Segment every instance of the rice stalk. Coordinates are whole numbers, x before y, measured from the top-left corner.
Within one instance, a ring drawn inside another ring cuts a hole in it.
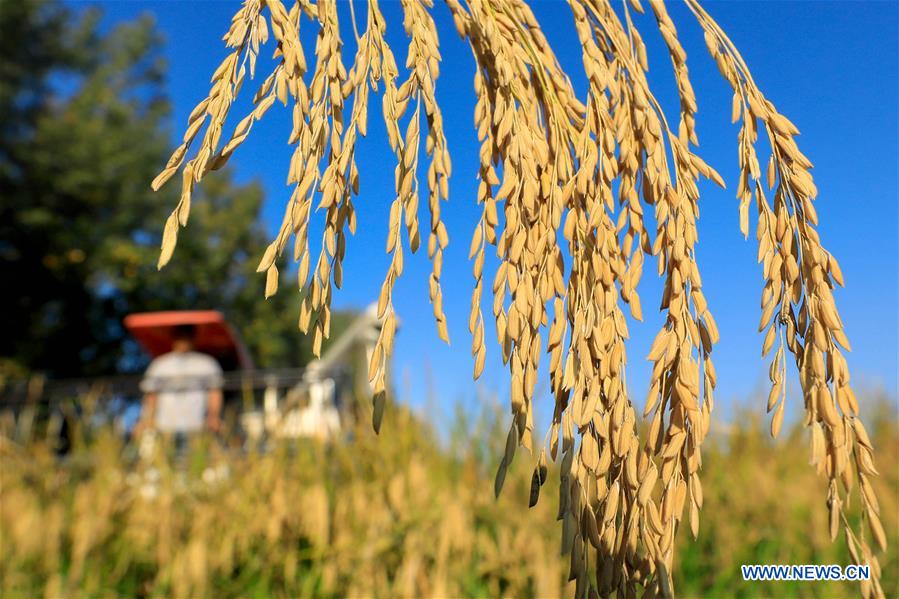
[[[576,597],[626,595],[672,596],[676,534],[686,510],[693,537],[700,529],[702,445],[709,431],[716,377],[711,355],[719,334],[703,292],[697,258],[700,177],[724,187],[724,180],[695,151],[697,102],[678,32],[662,0],[650,0],[650,8],[674,69],[679,101],[678,126],[670,126],[648,81],[646,46],[631,14],[645,12],[639,0],[631,0],[616,11],[607,0],[568,0],[589,84],[586,97],[579,99],[525,0],[445,0],[458,32],[470,48],[476,65],[474,122],[480,144],[477,202],[482,211],[469,245],[474,277],[469,324],[475,379],[483,372],[487,348],[482,302],[487,248],[501,258],[492,279],[493,313],[500,352],[511,376],[511,422],[494,485],[498,495],[519,445],[533,452],[535,388],[543,354],[547,354],[555,410],[532,477],[530,504],[536,504],[546,476],[546,451],[561,463],[558,514]],[[396,166],[386,251],[392,257],[377,301],[382,327],[370,364],[374,430],[380,430],[396,326],[392,290],[403,270],[405,245],[414,253],[421,245],[419,164],[422,134],[427,155],[429,290],[439,337],[449,340],[442,304],[441,271],[448,234],[441,218],[441,202],[449,198],[450,156],[436,91],[440,68],[439,42],[430,0],[401,0],[407,43],[404,80],[385,38],[385,21],[377,0],[367,0],[367,17],[361,35],[353,16],[357,51],[348,68],[344,61],[336,0],[300,1],[288,10],[279,0],[245,0],[224,40],[231,52],[213,76],[213,88],[190,117],[185,138],[153,185],[156,189],[181,170],[183,196],[165,226],[159,267],[171,259],[180,226],[186,226],[193,186],[226,161],[276,100],[292,106],[294,151],[287,182],[294,187],[279,233],[260,261],[268,296],[278,290],[277,262],[292,235],[303,297],[298,326],[312,335],[316,354],[329,334],[332,288],[341,286],[347,233],[355,230],[354,198],[360,186],[355,159],[358,137],[366,135],[370,93],[382,91],[382,113]],[[870,564],[875,577],[860,584],[863,597],[883,597],[878,561],[864,531],[849,521],[845,508],[855,487],[873,540],[885,551],[886,540],[870,478],[876,475],[871,443],[861,422],[842,349],[850,349],[831,291],[843,279],[835,259],[818,237],[811,164],[794,143],[798,129],[763,96],[736,48],[697,0],[686,0],[726,81],[733,89],[741,173],[737,187],[741,231],[747,237],[753,197],[759,214],[757,236],[765,283],[762,296],[763,356],[775,349],[770,371],[771,434],[776,436],[783,422],[787,350],[800,372],[815,468],[829,480],[827,503],[832,538],[842,530],[855,562]],[[653,366],[643,417],[649,421],[644,434],[626,383],[626,309],[637,321],[643,318],[638,286],[646,257],[653,257],[664,284],[660,305],[666,319],[648,354]],[[268,41],[270,25],[277,63],[254,98],[256,109],[239,123],[229,141],[219,150],[222,125],[248,71],[253,78],[259,47]],[[298,36],[304,16],[317,30],[314,67],[309,71]],[[321,249],[313,267],[308,235],[314,200],[324,221]],[[771,147],[764,183],[757,153],[759,122]],[[194,158],[184,160],[203,126],[206,130]]]

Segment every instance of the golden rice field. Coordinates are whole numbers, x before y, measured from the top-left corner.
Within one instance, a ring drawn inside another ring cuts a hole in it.
[[[572,596],[574,583],[566,583],[569,565],[559,554],[559,529],[555,511],[558,476],[550,475],[536,507],[527,508],[533,462],[524,451],[515,458],[499,500],[493,498],[493,474],[502,453],[502,419],[487,411],[473,422],[460,416],[441,442],[428,424],[407,410],[389,405],[379,438],[363,423],[342,442],[329,445],[308,441],[262,453],[225,449],[207,439],[198,441],[187,458],[177,461],[159,453],[142,459],[109,430],[78,435],[74,453],[60,463],[44,442],[21,443],[0,436],[0,595],[4,597],[519,597]],[[829,541],[823,482],[807,464],[808,444],[802,427],[785,430],[777,442],[770,440],[767,422],[747,411],[738,416],[739,427],[716,427],[704,455],[705,500],[698,540],[689,539],[689,529],[680,530],[674,575],[675,589],[682,597],[840,597],[858,594],[854,583],[743,583],[739,568],[742,563],[849,564],[845,544]],[[896,553],[899,498],[899,430],[894,409],[885,401],[868,412],[882,476],[875,481],[891,548],[880,565],[887,596],[899,596]]]

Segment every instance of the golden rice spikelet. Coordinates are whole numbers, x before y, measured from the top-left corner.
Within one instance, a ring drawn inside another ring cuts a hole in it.
[[[484,372],[488,349],[483,287],[490,284],[498,354],[510,372],[510,420],[504,453],[494,480],[498,495],[518,445],[533,451],[537,377],[546,355],[554,413],[532,477],[529,504],[536,505],[546,476],[545,452],[561,462],[558,513],[576,596],[672,596],[675,535],[687,509],[692,535],[700,531],[702,446],[710,428],[717,380],[711,354],[720,334],[704,293],[698,262],[701,178],[725,186],[721,176],[696,153],[697,98],[690,80],[686,52],[664,0],[650,0],[650,9],[673,66],[679,103],[678,123],[671,127],[649,82],[647,48],[630,12],[645,10],[638,0],[615,7],[597,0],[569,0],[587,82],[586,96],[579,98],[526,0],[445,0],[457,30],[474,58],[474,125],[480,145],[476,201],[480,212],[469,246],[474,281],[469,318],[474,378]],[[442,265],[449,238],[441,207],[449,196],[450,152],[437,90],[441,60],[432,0],[400,0],[408,46],[401,70],[385,38],[386,24],[378,0],[364,0],[366,18],[360,28],[351,2],[356,55],[346,64],[337,1],[298,2],[289,9],[279,0],[244,0],[224,39],[230,52],[213,74],[211,90],[190,115],[183,140],[152,184],[155,190],[180,171],[183,192],[163,231],[160,269],[172,258],[179,229],[187,224],[193,188],[211,171],[223,166],[276,101],[291,108],[293,150],[287,180],[292,189],[279,231],[260,261],[267,297],[277,292],[281,256],[292,238],[302,296],[298,325],[312,336],[316,355],[329,334],[333,290],[342,286],[347,237],[357,228],[353,197],[359,193],[358,142],[368,131],[369,99],[378,93],[395,175],[386,234],[389,263],[376,304],[381,327],[369,365],[375,431],[381,430],[397,323],[392,293],[408,258],[425,240],[432,265],[427,287],[439,338],[450,341],[443,301]],[[851,494],[858,493],[870,534],[883,550],[885,536],[870,478],[877,475],[872,446],[861,421],[843,352],[851,347],[831,291],[845,282],[837,260],[820,244],[814,200],[818,193],[808,160],[794,142],[799,130],[759,90],[737,49],[697,0],[686,0],[703,31],[706,46],[733,92],[732,117],[739,124],[737,197],[740,231],[748,238],[753,201],[757,214],[756,239],[764,283],[761,296],[762,355],[769,356],[771,435],[777,436],[784,421],[788,355],[798,367],[812,441],[812,465],[828,479],[829,533],[843,532],[855,562],[877,563],[872,549],[846,516]],[[645,304],[637,290],[648,258],[661,278],[663,323],[647,356],[652,365],[642,431],[626,382],[628,318],[641,321]],[[223,125],[246,77],[254,77],[261,45],[274,41],[274,65],[253,98],[254,107],[223,141]],[[299,38],[302,18],[316,24],[315,63],[310,70]],[[865,597],[884,596],[877,568],[861,588]],[[313,217],[324,224],[316,261],[308,241]],[[767,137],[770,155],[758,157],[759,134]],[[487,249],[500,258],[495,273],[488,272]],[[418,219],[425,203],[431,220],[424,232]]]

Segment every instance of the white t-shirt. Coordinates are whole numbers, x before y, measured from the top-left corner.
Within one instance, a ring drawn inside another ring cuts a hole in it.
[[[140,386],[143,393],[157,393],[155,417],[155,425],[161,432],[188,432],[202,430],[205,420],[207,399],[210,390],[222,388],[222,370],[217,361],[209,355],[191,351],[189,352],[171,352],[155,358],[148,368]]]

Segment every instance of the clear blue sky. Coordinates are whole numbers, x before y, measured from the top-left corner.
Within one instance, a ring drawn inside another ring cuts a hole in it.
[[[835,294],[854,349],[848,359],[858,390],[882,389],[897,397],[897,156],[899,149],[897,79],[899,4],[892,2],[846,2],[711,2],[706,6],[735,42],[766,95],[802,130],[799,145],[815,164],[814,174],[820,193],[817,205],[823,242],[840,260],[848,286]],[[448,10],[437,0],[436,14],[444,62],[437,95],[444,110],[454,167],[449,203],[443,207],[451,242],[445,258],[444,293],[453,346],[447,348],[437,338],[427,297],[427,276],[430,266],[424,251],[407,261],[406,271],[396,288],[395,304],[403,325],[396,342],[395,375],[400,396],[414,404],[423,403],[429,389],[444,401],[461,401],[470,407],[484,392],[506,398],[508,379],[491,336],[486,370],[479,384],[472,382],[467,317],[472,283],[467,251],[478,213],[474,202],[478,147],[473,125],[473,66],[469,50],[454,32]],[[705,50],[699,28],[682,4],[671,1],[669,8],[688,53],[688,66],[699,99],[698,128],[701,155],[722,174],[730,187],[723,191],[707,184],[702,190],[698,258],[709,303],[719,325],[722,340],[713,353],[719,380],[718,403],[725,415],[734,402],[748,403],[765,386],[767,364],[760,359],[761,336],[756,332],[762,280],[754,240],[740,236],[734,191],[737,171],[736,128],[729,123],[730,93]],[[165,53],[170,63],[168,90],[174,106],[173,136],[180,136],[187,115],[208,90],[209,77],[225,53],[221,41],[238,1],[193,2],[123,1],[102,3],[108,25],[151,12],[167,40]],[[360,156],[361,184],[357,234],[348,244],[343,290],[335,297],[335,307],[363,307],[375,299],[388,262],[384,249],[389,204],[393,198],[393,160],[384,136],[378,101],[372,105],[369,137],[362,141]],[[291,150],[285,144],[290,129],[289,111],[274,107],[231,161],[239,180],[261,179],[267,194],[265,215],[274,233],[290,191],[284,184]],[[661,287],[648,267],[641,288],[646,322],[631,324],[628,382],[638,404],[642,405],[649,373],[645,355],[661,321],[651,307],[657,304]],[[579,52],[567,4],[559,0],[538,0],[531,3],[561,61],[579,89],[584,89]],[[670,63],[650,15],[637,19],[650,53],[650,80],[669,113],[677,110]],[[381,2],[388,21],[388,40],[402,63],[406,49],[399,1]],[[307,20],[301,33],[312,57],[313,29]],[[258,71],[265,76],[271,51],[262,53]],[[350,21],[343,19],[345,41],[351,45]],[[543,411],[552,405],[543,382]],[[246,101],[236,106],[238,119],[245,113]],[[792,406],[802,405],[793,385]],[[243,89],[246,97],[256,90],[252,83]]]

